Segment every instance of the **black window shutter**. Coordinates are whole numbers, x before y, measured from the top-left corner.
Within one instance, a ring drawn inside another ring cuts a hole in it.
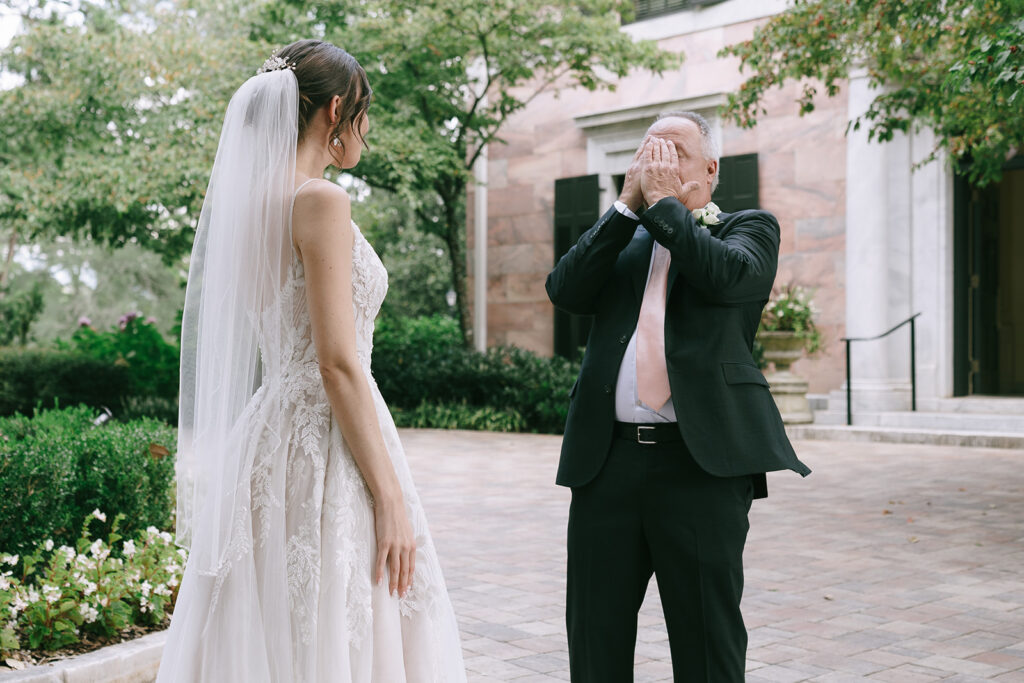
[[[600,192],[598,175],[581,176],[555,180],[554,219],[554,250],[556,263],[578,240],[583,233],[594,225],[600,216],[599,196]],[[556,354],[575,359],[580,347],[585,345],[591,324],[591,316],[575,316],[556,309],[554,324],[555,332],[554,349]]]
[[[729,213],[744,209],[759,209],[758,154],[749,154],[724,157],[720,159],[719,184],[712,198],[722,211]]]

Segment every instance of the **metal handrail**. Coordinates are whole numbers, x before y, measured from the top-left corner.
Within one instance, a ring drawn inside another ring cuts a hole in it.
[[[883,338],[905,325],[910,324],[911,405],[912,411],[916,411],[916,382],[915,319],[923,313],[918,312],[881,334],[871,337],[841,338],[845,342],[846,354],[846,393],[847,427],[852,425],[851,365],[851,342],[871,341]]]

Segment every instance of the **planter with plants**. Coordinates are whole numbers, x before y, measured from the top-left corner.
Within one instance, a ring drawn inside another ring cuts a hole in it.
[[[808,388],[807,381],[792,372],[789,367],[802,357],[815,353],[821,345],[821,335],[814,322],[816,312],[809,293],[801,287],[789,284],[774,294],[763,311],[757,337],[763,349],[763,359],[773,366],[766,376],[771,386],[771,391],[785,423],[790,424],[810,423],[814,420],[806,395]]]

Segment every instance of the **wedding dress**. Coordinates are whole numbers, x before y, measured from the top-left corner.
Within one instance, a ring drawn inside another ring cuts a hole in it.
[[[387,580],[380,586],[373,582],[376,551],[373,499],[332,413],[319,371],[306,298],[304,270],[293,249],[280,301],[281,320],[262,320],[262,329],[280,329],[285,362],[281,368],[255,392],[240,418],[244,469],[248,471],[248,495],[236,496],[227,560],[210,572],[187,566],[157,681],[276,683],[456,683],[466,680],[458,629],[421,504],[417,496],[396,427],[372,376],[370,367],[374,321],[387,290],[387,272],[372,247],[353,223],[352,292],[358,358],[370,387],[384,441],[401,485],[417,546],[413,586],[402,599],[388,594]],[[275,434],[267,424],[287,425],[287,433]],[[281,410],[273,420],[263,418],[266,410]]]

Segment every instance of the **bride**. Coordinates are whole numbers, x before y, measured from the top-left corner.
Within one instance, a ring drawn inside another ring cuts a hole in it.
[[[366,133],[371,90],[364,70],[349,53],[324,41],[302,40],[279,50],[231,98],[193,248],[183,319],[178,461],[178,541],[190,551],[157,679],[158,683],[465,682],[458,629],[436,554],[393,421],[370,372],[373,323],[387,289],[387,272],[350,217],[350,199],[342,188],[321,178],[328,165],[349,169],[358,162]]]

